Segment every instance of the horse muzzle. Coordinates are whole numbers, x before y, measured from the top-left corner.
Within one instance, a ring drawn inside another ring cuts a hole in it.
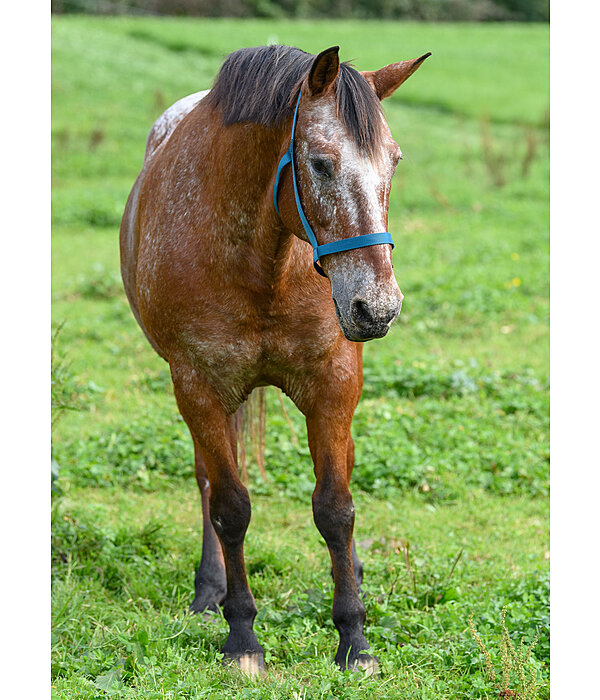
[[[339,324],[346,338],[351,341],[362,342],[382,337],[386,335],[390,327],[400,314],[403,297],[399,289],[397,294],[389,297],[378,297],[370,299],[364,295],[357,295],[345,302],[334,297],[334,304]]]

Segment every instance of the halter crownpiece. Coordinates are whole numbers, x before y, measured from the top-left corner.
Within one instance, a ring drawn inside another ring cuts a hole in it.
[[[389,232],[371,233],[331,242],[320,246],[304,213],[300,199],[293,155],[295,131],[301,95],[300,93],[296,104],[289,147],[279,162],[273,190],[273,197],[275,209],[280,217],[278,205],[278,190],[281,172],[284,166],[291,162],[295,200],[298,212],[304,229],[313,248],[314,266],[316,270],[321,276],[327,277],[319,263],[319,259],[325,255],[374,245],[389,244],[394,248],[393,238]]]

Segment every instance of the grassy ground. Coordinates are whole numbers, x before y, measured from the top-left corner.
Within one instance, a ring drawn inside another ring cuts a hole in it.
[[[504,685],[526,697],[548,696],[548,31],[545,26],[501,26],[150,19],[70,18],[53,21],[53,317],[56,330],[54,400],[80,409],[63,411],[53,430],[53,454],[60,471],[53,498],[53,689],[62,698],[130,697],[387,698],[496,698],[503,686],[502,667],[508,667],[502,624],[516,647],[538,641],[525,667],[536,672],[535,690],[524,690],[515,668]],[[330,615],[332,592],[326,549],[312,523],[310,504],[313,477],[301,415],[286,401],[293,434],[273,392],[268,398],[267,483],[250,469],[253,517],[247,540],[247,565],[259,612],[256,631],[267,653],[268,674],[258,683],[221,668],[217,660],[226,629],[220,616],[208,621],[186,615],[200,552],[200,506],[193,479],[191,441],[177,413],[165,364],[153,354],[130,314],[118,276],[117,230],[126,197],[141,163],[147,130],[163,109],[179,97],[208,86],[227,51],[270,41],[293,44],[313,52],[340,43],[342,56],[365,70],[432,50],[434,56],[385,106],[390,126],[405,155],[395,179],[389,225],[396,240],[395,268],[405,299],[401,319],[386,338],[365,346],[365,390],[354,424],[358,461],[353,478],[357,516],[356,535],[366,572],[367,637],[383,665],[380,679],[336,672],[331,663],[337,641]],[[484,653],[469,628],[470,615],[497,671],[491,681]]]

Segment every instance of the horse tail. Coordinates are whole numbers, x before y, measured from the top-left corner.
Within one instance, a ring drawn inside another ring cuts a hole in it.
[[[266,407],[266,387],[258,387],[251,394],[247,400],[238,410],[235,415],[235,426],[237,435],[239,462],[242,479],[246,482],[248,478],[247,469],[248,447],[263,478],[267,478],[264,462]]]

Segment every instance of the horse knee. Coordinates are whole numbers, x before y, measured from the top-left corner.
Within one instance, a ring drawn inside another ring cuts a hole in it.
[[[351,538],[355,519],[355,511],[351,495],[347,487],[336,492],[332,489],[317,487],[312,498],[314,521],[316,526],[328,545],[333,546],[337,544],[345,546]]]
[[[247,489],[239,483],[229,487],[226,492],[216,491],[210,496],[210,515],[213,526],[223,544],[227,546],[236,546],[242,544],[251,518],[251,508],[249,495]]]

